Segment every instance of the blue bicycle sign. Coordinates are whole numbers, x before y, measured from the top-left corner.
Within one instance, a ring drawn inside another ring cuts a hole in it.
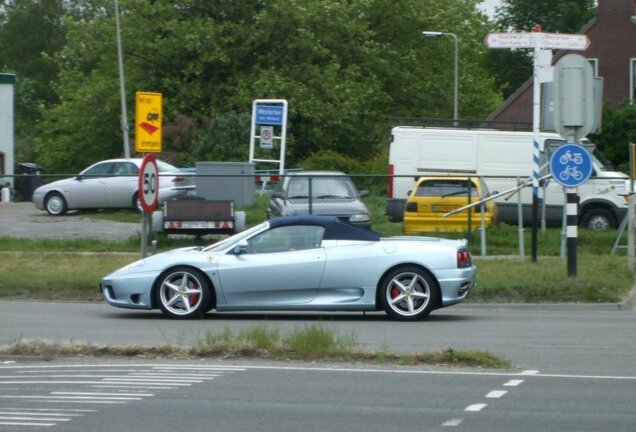
[[[550,159],[550,167],[554,180],[563,186],[570,188],[579,186],[588,180],[592,172],[592,158],[586,149],[578,144],[569,143],[561,146],[553,153]]]

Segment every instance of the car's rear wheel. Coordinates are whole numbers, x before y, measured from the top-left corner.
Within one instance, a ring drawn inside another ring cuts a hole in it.
[[[143,205],[142,207],[141,201],[138,196],[137,192],[135,192],[132,198],[132,208],[140,212],[144,212]]]
[[[68,209],[67,204],[65,199],[61,194],[57,192],[53,192],[47,196],[45,206],[47,211],[50,215],[59,216],[64,215]]]
[[[428,315],[435,307],[438,301],[438,296],[437,285],[433,277],[423,270],[419,268],[410,266],[405,266],[396,269],[387,274],[380,285],[380,301],[383,308],[390,317],[400,320],[418,320]]]
[[[171,269],[163,274],[159,279],[156,292],[156,297],[157,303],[164,314],[172,318],[181,319],[198,318],[208,311],[213,303],[211,286],[205,276],[198,270],[188,267],[181,266]]]

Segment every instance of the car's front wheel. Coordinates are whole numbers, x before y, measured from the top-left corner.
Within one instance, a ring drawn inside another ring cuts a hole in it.
[[[47,196],[45,206],[47,211],[50,215],[59,216],[64,215],[68,209],[67,204],[65,199],[61,194],[57,192],[53,192]]]
[[[434,279],[426,272],[419,268],[410,266],[405,266],[394,270],[385,276],[380,285],[380,301],[383,308],[390,317],[400,320],[418,320],[428,315],[435,307],[438,301],[438,296],[437,285]]]
[[[164,314],[172,318],[181,319],[197,318],[201,316],[210,309],[213,303],[211,286],[205,276],[198,270],[188,267],[176,267],[162,274],[158,282],[156,293],[156,297],[157,303]]]

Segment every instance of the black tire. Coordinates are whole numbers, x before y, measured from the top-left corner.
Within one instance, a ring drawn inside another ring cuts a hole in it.
[[[379,301],[386,313],[391,317],[398,320],[407,321],[419,320],[425,317],[437,306],[439,299],[437,284],[432,276],[420,268],[409,266],[405,266],[396,269],[387,274],[380,283]]]
[[[144,210],[141,204],[141,201],[138,196],[137,192],[136,191],[133,195],[132,200],[132,208],[137,211],[143,214]]]
[[[582,226],[589,229],[597,231],[601,231],[610,229],[614,229],[617,227],[615,219],[613,214],[609,210],[599,209],[595,209],[587,211],[583,214]]]
[[[65,214],[68,210],[67,202],[61,193],[57,192],[53,192],[46,197],[45,206],[46,209],[49,214],[55,216],[60,216]]]
[[[157,282],[155,294],[155,299],[161,310],[166,316],[176,319],[189,319],[202,317],[204,313],[211,309],[214,302],[212,289],[207,279],[203,273],[193,268],[184,266],[180,266],[168,270],[161,275]]]

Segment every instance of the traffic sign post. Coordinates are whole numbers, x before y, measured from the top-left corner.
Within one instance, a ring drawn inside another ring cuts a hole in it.
[[[588,180],[592,172],[593,166],[591,157],[587,150],[581,145],[572,143],[568,143],[557,148],[550,157],[550,167],[553,179],[564,187],[566,192],[566,220],[567,256],[568,276],[575,277],[577,273],[577,255],[576,255],[578,232],[578,196],[576,187],[580,186]]]
[[[533,262],[537,262],[537,247],[538,211],[541,199],[539,186],[541,154],[544,150],[540,140],[541,90],[540,83],[552,81],[553,77],[552,67],[545,61],[552,56],[545,51],[553,49],[584,50],[589,46],[590,42],[586,35],[546,33],[541,32],[541,26],[537,25],[534,32],[528,33],[491,33],[486,36],[485,43],[489,48],[504,48],[508,49],[527,48],[532,48],[534,69],[533,78],[533,161],[532,184],[533,193],[532,208],[532,242],[531,249]]]
[[[148,153],[143,159],[140,168],[138,182],[137,196],[143,210],[142,220],[141,241],[141,256],[146,258],[147,252],[147,243],[149,220],[153,211],[156,209],[158,203],[159,181],[159,173],[157,163],[154,155]]]
[[[250,140],[249,159],[249,163],[260,162],[279,164],[279,174],[283,174],[284,172],[286,137],[288,105],[287,101],[283,99],[257,99],[253,101]],[[255,156],[255,139],[260,139],[260,148],[266,150],[274,149],[273,140],[280,140],[280,150],[279,159],[260,159]],[[280,128],[280,135],[276,136],[274,132],[275,128]],[[259,134],[257,134],[257,125],[259,128]]]

